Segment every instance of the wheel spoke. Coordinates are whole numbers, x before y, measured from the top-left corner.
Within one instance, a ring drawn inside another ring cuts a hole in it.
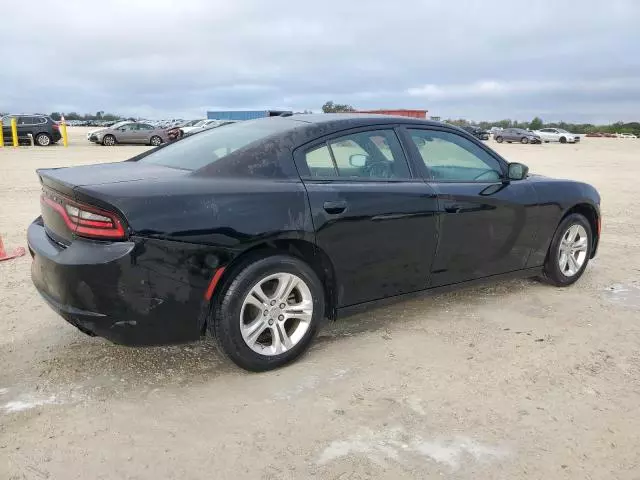
[[[298,319],[304,322],[310,322],[312,318],[313,306],[312,302],[308,301],[304,301],[299,304],[293,305],[288,305],[283,312],[287,318],[293,318]]]
[[[569,256],[568,254],[568,260],[570,271],[572,275],[576,273],[579,269],[580,268],[575,258],[571,253]]]
[[[576,250],[582,251],[586,251],[587,247],[587,238],[585,237],[581,237],[573,243],[573,249]]]
[[[569,230],[568,233],[568,238],[569,242],[575,242],[576,239],[578,234],[579,229],[579,225],[572,225]]]
[[[248,295],[245,301],[245,305],[251,305],[260,310],[261,311],[265,309],[266,305],[258,299],[256,295],[251,294],[249,295]]]
[[[277,322],[272,329],[272,335],[273,339],[272,346],[276,354],[282,353],[292,348],[293,344],[291,340],[286,331],[285,326],[283,322]]]
[[[264,331],[268,326],[266,322],[262,318],[258,318],[249,324],[250,325],[243,326],[245,340],[249,346],[253,346],[256,342],[259,337]]]
[[[269,298],[264,291],[261,284],[257,284],[252,290],[250,296],[252,296],[256,298],[261,304],[266,305],[268,302]]]
[[[563,273],[567,270],[568,263],[568,259],[569,255],[566,252],[562,251],[559,258],[559,264],[560,268]]]
[[[297,284],[297,279],[295,276],[288,274],[282,274],[278,279],[278,286],[274,294],[274,298],[282,301],[286,301],[290,294]]]

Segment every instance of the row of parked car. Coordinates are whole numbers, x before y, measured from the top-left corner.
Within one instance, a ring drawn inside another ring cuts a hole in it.
[[[495,127],[488,131],[477,126],[469,125],[461,127],[473,135],[477,138],[483,140],[488,140],[492,134],[496,142],[501,143],[505,142],[510,143],[537,144],[553,142],[566,143],[576,143],[580,141],[580,136],[559,128],[544,128],[532,131],[519,128],[508,128],[502,129]]]
[[[87,134],[87,139],[92,142],[106,146],[113,146],[117,144],[140,144],[156,146],[169,142],[177,140],[181,138],[234,122],[230,121],[206,120],[194,120],[184,122],[180,125],[172,126],[168,128],[152,122],[122,121],[107,127],[92,131]]]

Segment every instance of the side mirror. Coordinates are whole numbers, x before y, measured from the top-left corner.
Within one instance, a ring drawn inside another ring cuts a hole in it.
[[[368,159],[368,155],[362,154],[352,154],[349,158],[349,164],[353,167],[357,168],[361,168],[365,166]]]
[[[508,168],[508,180],[522,180],[526,178],[528,174],[528,168],[526,165],[519,163],[509,163]]]

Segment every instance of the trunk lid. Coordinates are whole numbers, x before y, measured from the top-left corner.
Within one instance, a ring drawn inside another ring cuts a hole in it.
[[[70,245],[75,236],[73,228],[65,218],[65,206],[70,203],[98,208],[114,214],[126,225],[125,214],[114,205],[97,196],[93,196],[89,193],[92,186],[144,181],[151,182],[188,175],[190,171],[176,169],[150,164],[135,162],[121,162],[117,163],[101,164],[67,168],[38,169],[37,173],[42,184],[41,209],[42,218],[47,232],[52,239],[62,246]]]

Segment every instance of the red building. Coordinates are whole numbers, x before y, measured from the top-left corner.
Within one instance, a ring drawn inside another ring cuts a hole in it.
[[[428,117],[427,116],[428,110],[402,109],[390,110],[384,109],[375,110],[357,111],[357,113],[361,113],[380,114],[401,116],[424,119]]]

